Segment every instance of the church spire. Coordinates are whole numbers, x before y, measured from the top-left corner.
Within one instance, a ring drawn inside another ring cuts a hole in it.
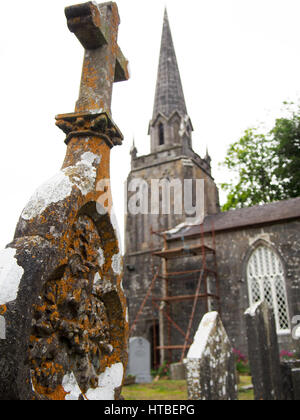
[[[149,132],[151,139],[151,153],[155,153],[169,148],[182,146],[184,154],[187,149],[192,149],[192,135],[193,127],[188,115],[177,61],[168,18],[167,10],[165,10],[159,64],[153,114],[149,127]]]
[[[168,118],[176,111],[184,118],[187,114],[187,110],[182,85],[175,51],[168,17],[167,10],[165,10],[163,29],[161,45],[159,65],[153,115],[153,120],[160,114],[162,114]]]

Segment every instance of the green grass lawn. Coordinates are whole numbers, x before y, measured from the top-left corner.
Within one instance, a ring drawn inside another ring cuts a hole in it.
[[[253,385],[252,384],[252,382],[251,377],[247,376],[240,376],[239,393],[239,400],[242,401],[253,401],[254,399],[254,391],[252,390],[244,391],[241,389],[245,386]]]
[[[149,384],[137,384],[124,387],[122,395],[127,401],[134,400],[142,401],[153,400],[163,401],[178,400],[187,400],[187,390],[186,381],[179,381],[161,380],[157,382]],[[249,391],[241,391],[242,386],[247,386],[251,384],[251,378],[243,376],[241,378],[241,382],[239,386],[239,400],[254,400],[253,390]]]
[[[149,384],[139,384],[127,386],[123,388],[123,392],[122,394],[126,400],[179,400],[187,400],[187,390],[186,381],[181,381],[161,380],[157,382]]]

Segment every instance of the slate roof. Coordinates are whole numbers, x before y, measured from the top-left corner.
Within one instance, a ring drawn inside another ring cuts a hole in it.
[[[256,206],[248,208],[233,210],[206,217],[204,223],[204,232],[210,232],[213,225],[216,232],[220,231],[235,230],[244,228],[276,223],[300,218],[300,197],[290,200],[277,202],[260,206]],[[198,236],[201,231],[200,224],[183,226],[176,232],[176,228],[172,229],[172,233],[168,234],[168,239],[173,240],[184,237],[189,237]]]

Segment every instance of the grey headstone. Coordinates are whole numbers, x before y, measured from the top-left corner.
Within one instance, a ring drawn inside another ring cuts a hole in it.
[[[293,401],[300,400],[300,360],[293,361],[285,361],[281,363],[282,384],[283,392],[283,396],[284,400]]]
[[[182,380],[186,380],[186,367],[184,363],[175,363],[170,365],[170,379],[176,381]]]
[[[4,317],[2,316],[0,316],[0,340],[6,340],[6,321]]]
[[[231,344],[218,313],[216,312],[210,312],[205,315],[202,320],[191,347],[185,362],[187,371],[188,396],[190,400],[237,400],[237,379],[234,354]]]
[[[292,378],[293,384],[294,400],[300,400],[300,369],[299,367],[297,368],[292,369]]]
[[[247,329],[247,333],[249,354],[249,358],[252,376],[252,380],[254,387],[255,400],[283,400],[279,347],[277,337],[275,318],[272,310],[266,302],[260,302],[247,310],[245,314]]]
[[[149,341],[141,337],[135,337],[130,339],[129,346],[129,361],[128,370],[127,374],[136,377],[136,383],[152,383],[151,368],[151,349]]]

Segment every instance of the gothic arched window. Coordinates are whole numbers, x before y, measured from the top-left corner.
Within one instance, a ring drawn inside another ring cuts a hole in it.
[[[159,145],[164,145],[165,143],[164,127],[162,123],[160,123],[158,128],[159,130]]]
[[[269,247],[260,244],[252,254],[248,262],[247,271],[247,276],[249,292],[250,306],[262,300],[266,300],[270,306],[273,308],[276,320],[277,332],[280,333],[290,333],[290,326],[288,305],[285,276],[283,265],[278,255]]]

